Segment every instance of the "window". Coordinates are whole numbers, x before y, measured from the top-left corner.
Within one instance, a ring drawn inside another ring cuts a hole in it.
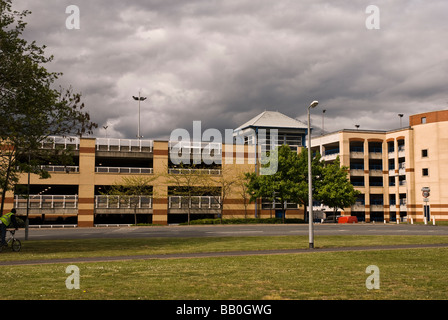
[[[428,157],[428,150],[427,149],[423,149],[422,152],[422,157]]]
[[[429,174],[429,169],[427,168],[423,168],[422,171],[422,176],[428,176]]]
[[[421,119],[421,123],[424,124],[426,123],[426,117],[422,117]]]

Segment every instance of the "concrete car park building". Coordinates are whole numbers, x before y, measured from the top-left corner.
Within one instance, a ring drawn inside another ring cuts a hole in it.
[[[194,166],[180,166],[173,163],[170,158],[170,153],[179,142],[168,141],[129,139],[85,138],[74,138],[52,137],[42,144],[42,149],[69,148],[73,149],[73,166],[64,166],[48,162],[44,168],[50,172],[51,178],[41,179],[36,175],[30,174],[30,196],[29,215],[31,224],[57,223],[76,224],[80,227],[89,227],[100,224],[115,224],[134,223],[134,213],[139,223],[164,224],[187,221],[187,211],[195,218],[214,217],[222,213],[224,217],[271,217],[280,204],[267,203],[260,199],[257,203],[248,203],[248,199],[243,199],[241,183],[235,183],[223,202],[219,194],[220,180],[232,179],[242,181],[241,175],[245,172],[253,172],[256,168],[256,147],[249,142],[258,138],[258,131],[267,130],[268,141],[264,140],[263,147],[280,145],[286,142],[298,149],[303,145],[307,131],[303,124],[278,112],[265,111],[234,131],[234,138],[240,137],[247,145],[221,144],[213,146],[213,157],[219,159],[210,165],[203,160]],[[136,207],[131,205],[127,199],[120,201],[102,192],[111,186],[119,184],[128,177],[146,177],[151,180],[152,194],[138,195],[138,203]],[[176,179],[193,171],[214,180],[217,190],[215,194],[198,194],[188,198],[173,191],[180,183]],[[27,210],[27,197],[21,194],[8,192],[5,201],[5,212],[15,207],[19,215],[25,215]],[[192,141],[182,145],[182,150],[187,152],[192,160],[198,155],[204,155],[210,143]],[[294,204],[288,204],[287,217],[303,217],[303,210]],[[269,141],[270,130],[276,128],[279,132],[277,141]],[[27,185],[28,174],[22,174],[18,184],[23,186]]]
[[[344,209],[343,215],[353,215],[364,221],[411,221],[423,221],[427,212],[426,219],[448,220],[448,110],[411,115],[409,119],[409,126],[389,131],[346,129],[312,138],[312,150],[319,151],[325,161],[330,162],[339,157],[342,165],[348,167],[351,183],[362,193],[354,206]],[[422,190],[428,190],[429,193],[422,194]]]
[[[232,135],[245,143],[243,147],[224,143],[213,146],[213,157],[218,160],[211,163],[203,160],[194,166],[180,166],[173,163],[169,157],[176,141],[128,139],[52,137],[42,144],[42,149],[73,148],[73,166],[63,166],[49,162],[45,166],[52,176],[47,179],[41,179],[36,175],[30,174],[29,216],[32,224],[69,224],[86,227],[109,223],[124,224],[133,223],[136,214],[138,223],[166,224],[186,221],[188,211],[193,218],[214,217],[222,213],[224,217],[273,217],[283,205],[287,205],[286,218],[304,218],[303,209],[296,204],[281,204],[262,200],[248,204],[242,195],[242,187],[235,183],[223,201],[220,197],[220,182],[229,179],[240,181],[243,173],[257,171],[259,153],[268,146],[272,147],[286,143],[299,152],[305,145],[307,130],[306,125],[279,112],[265,111],[234,130]],[[430,216],[438,220],[448,220],[448,110],[411,115],[409,127],[388,131],[364,130],[342,130],[312,138],[312,149],[321,153],[325,161],[333,161],[339,155],[342,165],[350,168],[349,174],[351,182],[362,194],[354,206],[344,209],[341,215],[355,215],[362,221],[423,220],[424,205],[429,208]],[[129,177],[146,177],[150,182],[151,194],[138,195],[136,205],[131,205],[129,199],[115,200],[103,191]],[[175,192],[178,183],[176,177],[186,176],[194,170],[214,181],[217,192],[201,193],[188,198]],[[27,211],[27,198],[20,193],[8,192],[5,199],[5,212],[15,207],[19,215],[25,215]],[[210,142],[191,142],[183,146],[191,159],[210,148]],[[28,175],[22,173],[18,185],[27,186]],[[277,139],[271,141],[269,133],[277,128]],[[430,189],[428,198],[422,196],[422,188]],[[263,140],[259,135],[264,129],[267,139]]]

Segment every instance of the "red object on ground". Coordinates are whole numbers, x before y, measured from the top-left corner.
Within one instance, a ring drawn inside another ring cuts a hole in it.
[[[338,223],[358,223],[358,220],[356,216],[341,216],[340,218],[339,216]]]

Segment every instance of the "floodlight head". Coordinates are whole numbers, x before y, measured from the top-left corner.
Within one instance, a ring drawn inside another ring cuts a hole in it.
[[[314,108],[318,105],[318,101],[314,101],[310,104],[309,108]]]

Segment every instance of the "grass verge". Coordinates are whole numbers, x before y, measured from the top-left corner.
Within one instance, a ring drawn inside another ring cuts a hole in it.
[[[176,259],[137,260],[113,262],[76,263],[80,270],[80,290],[68,290],[65,285],[68,275],[65,271],[68,264],[50,264],[23,266],[2,266],[0,281],[7,290],[0,291],[0,299],[91,300],[125,299],[174,300],[216,299],[220,300],[309,299],[442,299],[448,299],[447,248],[420,249],[309,253],[296,254]],[[0,260],[41,259],[148,254],[162,254],[188,252],[205,252],[251,250],[307,248],[307,236],[281,236],[275,237],[170,238],[54,240],[50,241],[24,241],[21,253],[0,252]],[[373,245],[448,243],[447,236],[319,236],[316,247],[368,246]],[[380,271],[380,290],[367,290],[365,283],[367,278],[366,269],[368,265],[377,265]]]
[[[66,258],[89,257],[120,256],[139,255],[185,253],[256,250],[301,249],[308,248],[308,236],[258,236],[254,237],[248,236],[246,237],[221,237],[199,238],[144,238],[122,239],[88,239],[66,240],[36,240],[22,241],[22,250],[17,253],[7,250],[0,253],[0,259],[4,261]],[[448,236],[370,236],[355,235],[351,236],[319,236],[315,242],[315,248],[323,248],[357,246],[369,246],[407,244],[423,244],[448,243]]]
[[[68,275],[64,272],[67,265],[57,264],[37,266],[26,266],[2,267],[1,284],[9,290],[0,292],[0,299],[15,299],[106,300],[110,299],[129,300],[145,299],[150,300],[192,300],[199,299],[236,300],[247,299],[251,300],[300,299],[430,299],[448,299],[446,288],[448,284],[445,261],[448,261],[448,249],[413,249],[408,250],[296,254],[189,259],[141,260],[101,263],[83,263],[77,264],[80,270],[80,290],[68,290],[64,284]],[[378,266],[380,273],[380,288],[376,290],[367,290],[365,283],[367,278],[366,267],[372,264]]]

